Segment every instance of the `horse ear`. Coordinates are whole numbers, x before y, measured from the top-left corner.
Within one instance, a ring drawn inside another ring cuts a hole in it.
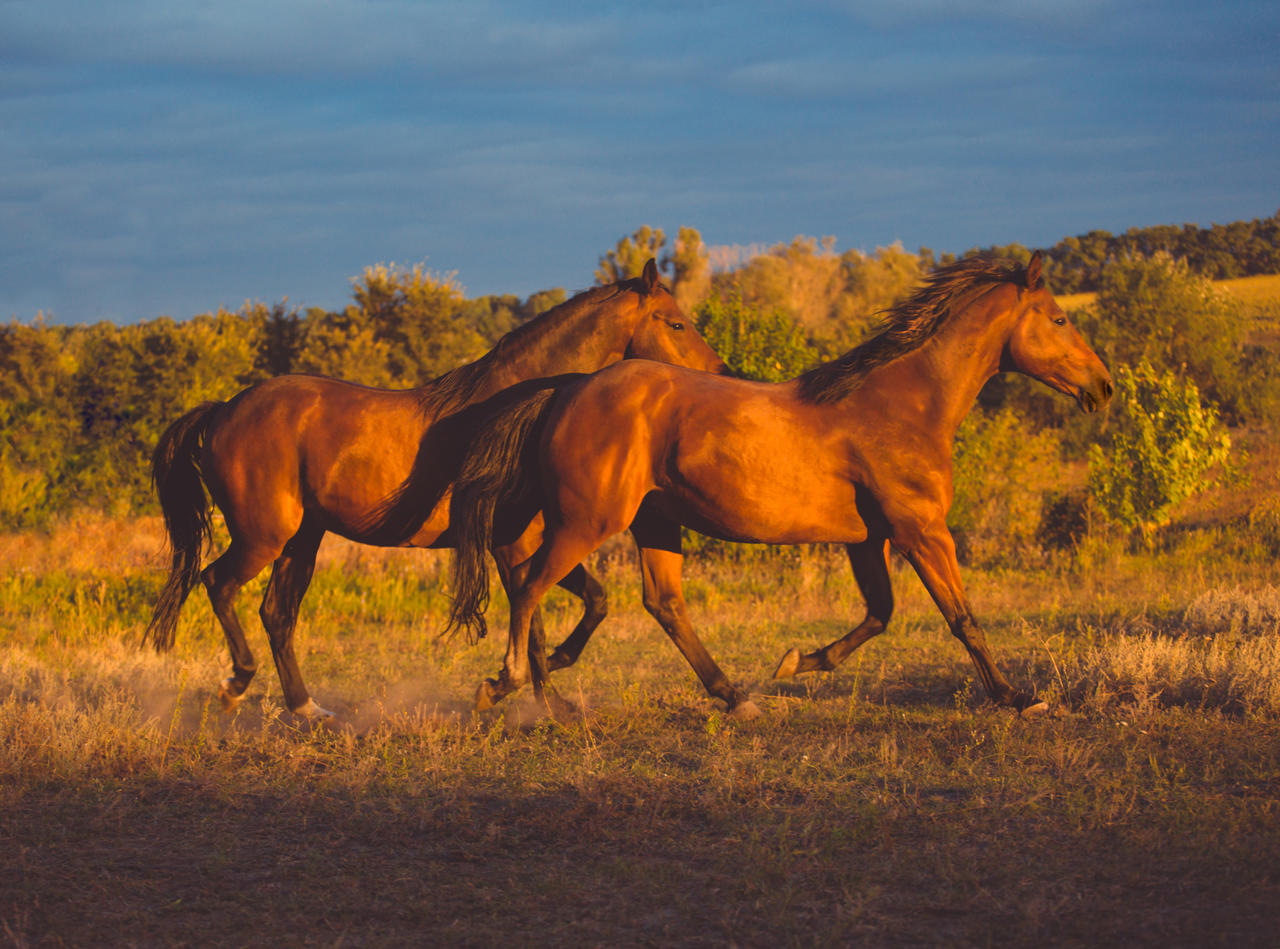
[[[1042,269],[1043,265],[1042,255],[1040,250],[1036,250],[1032,255],[1030,260],[1026,268],[1026,285],[1027,289],[1032,290],[1039,289],[1043,284],[1043,273]]]
[[[656,261],[652,256],[645,264],[641,278],[645,286],[645,293],[651,293],[659,283],[659,276]]]

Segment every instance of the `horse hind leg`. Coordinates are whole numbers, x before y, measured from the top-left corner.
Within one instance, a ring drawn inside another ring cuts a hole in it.
[[[595,536],[589,533],[579,536],[573,531],[547,529],[537,550],[528,562],[514,569],[510,593],[510,620],[508,645],[502,670],[496,678],[484,680],[477,689],[475,703],[476,710],[488,709],[501,699],[522,687],[531,678],[530,643],[530,629],[534,611],[547,591],[566,575],[608,535]]]
[[[255,548],[241,540],[232,541],[225,552],[202,571],[201,578],[209,597],[212,607],[227,640],[232,662],[233,674],[220,682],[219,695],[223,709],[233,711],[242,699],[257,669],[257,664],[247,642],[235,605],[235,599],[241,588],[270,563],[274,553]]]
[[[268,636],[287,707],[295,714],[306,719],[320,721],[332,720],[334,716],[311,698],[303,681],[293,645],[293,640],[300,606],[313,574],[316,555],[324,530],[305,526],[288,542],[274,564],[260,610],[260,615]]]
[[[572,665],[577,661],[594,632],[607,616],[607,596],[601,584],[585,570],[582,564],[578,564],[558,585],[582,600],[584,610],[583,615],[569,635],[552,653],[547,660],[548,669],[553,672]]]
[[[640,550],[644,607],[659,623],[700,679],[709,695],[724,701],[729,712],[736,717],[746,719],[759,717],[760,711],[747,695],[733,685],[698,638],[689,620],[682,591],[681,574],[683,558],[680,548],[679,525],[655,515],[642,516],[636,519],[631,528]]]
[[[550,683],[550,670],[546,653],[546,641],[541,609],[539,605],[534,607],[530,616],[527,651],[535,697],[544,704],[554,717],[566,717],[577,711],[573,704],[559,696]],[[536,547],[526,535],[515,544],[495,549],[493,553],[502,584],[510,602],[514,591],[526,581],[531,563],[530,555],[536,551]]]
[[[888,564],[888,545],[886,541],[868,541],[858,544],[848,544],[846,549],[854,577],[864,598],[867,609],[865,618],[846,635],[813,652],[802,654],[795,648],[790,649],[782,658],[773,675],[775,679],[786,678],[803,672],[835,670],[854,651],[867,641],[885,631],[892,615],[894,602]]]

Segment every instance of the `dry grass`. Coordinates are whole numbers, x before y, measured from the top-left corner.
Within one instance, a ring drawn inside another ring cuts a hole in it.
[[[1213,282],[1215,287],[1227,293],[1241,303],[1247,316],[1262,321],[1272,329],[1280,319],[1280,275],[1257,275]],[[1056,300],[1063,309],[1068,311],[1085,308],[1093,304],[1097,295],[1093,292],[1057,295]]]
[[[445,611],[440,557],[328,545],[298,634],[311,690],[354,726],[339,732],[301,730],[280,707],[274,674],[265,667],[236,717],[219,712],[213,690],[227,659],[204,602],[188,605],[174,654],[159,657],[132,649],[159,577],[145,556],[122,561],[111,538],[149,532],[149,525],[103,525],[96,549],[78,529],[0,541],[0,849],[0,941],[20,946],[98,943],[367,945],[618,944],[720,945],[1094,943],[1272,945],[1280,920],[1280,683],[1273,568],[1256,560],[1206,555],[1191,540],[1159,560],[1096,544],[1072,564],[1035,574],[971,573],[969,591],[1008,673],[1054,696],[1056,714],[1029,721],[984,707],[966,661],[917,581],[897,567],[895,625],[836,673],[774,684],[767,676],[785,647],[814,646],[840,635],[861,606],[838,556],[690,565],[687,589],[696,623],[724,668],[759,695],[765,719],[743,725],[724,718],[640,607],[633,569],[619,550],[605,566],[614,613],[579,665],[558,675],[561,689],[586,711],[563,724],[536,717],[527,697],[494,714],[472,715],[465,701],[479,678],[496,670],[501,644],[443,642],[434,635]],[[557,597],[548,622],[563,631],[574,607]],[[40,567],[20,573],[13,549]]]

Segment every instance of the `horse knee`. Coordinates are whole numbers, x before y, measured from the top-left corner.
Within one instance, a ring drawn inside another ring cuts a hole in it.
[[[651,594],[646,592],[642,599],[645,609],[665,628],[669,628],[679,618],[681,611],[681,602],[678,596],[671,594]]]
[[[605,590],[599,583],[592,581],[584,591],[583,599],[584,609],[583,621],[595,626],[600,624],[608,616],[608,598]]]

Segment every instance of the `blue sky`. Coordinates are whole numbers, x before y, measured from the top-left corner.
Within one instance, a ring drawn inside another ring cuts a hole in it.
[[[697,227],[708,244],[776,243],[797,235],[836,236],[837,249],[927,245],[941,252],[1012,241],[1044,247],[1071,233],[1190,221],[1205,225],[1270,215],[1280,207],[1280,3],[934,0],[610,4],[596,3],[229,0],[191,5],[175,0],[0,0],[0,320],[46,317],[61,323],[188,316],[251,300],[337,308],[349,300],[350,278],[372,263],[394,262],[454,273],[469,295],[589,286],[599,256],[638,225]]]

